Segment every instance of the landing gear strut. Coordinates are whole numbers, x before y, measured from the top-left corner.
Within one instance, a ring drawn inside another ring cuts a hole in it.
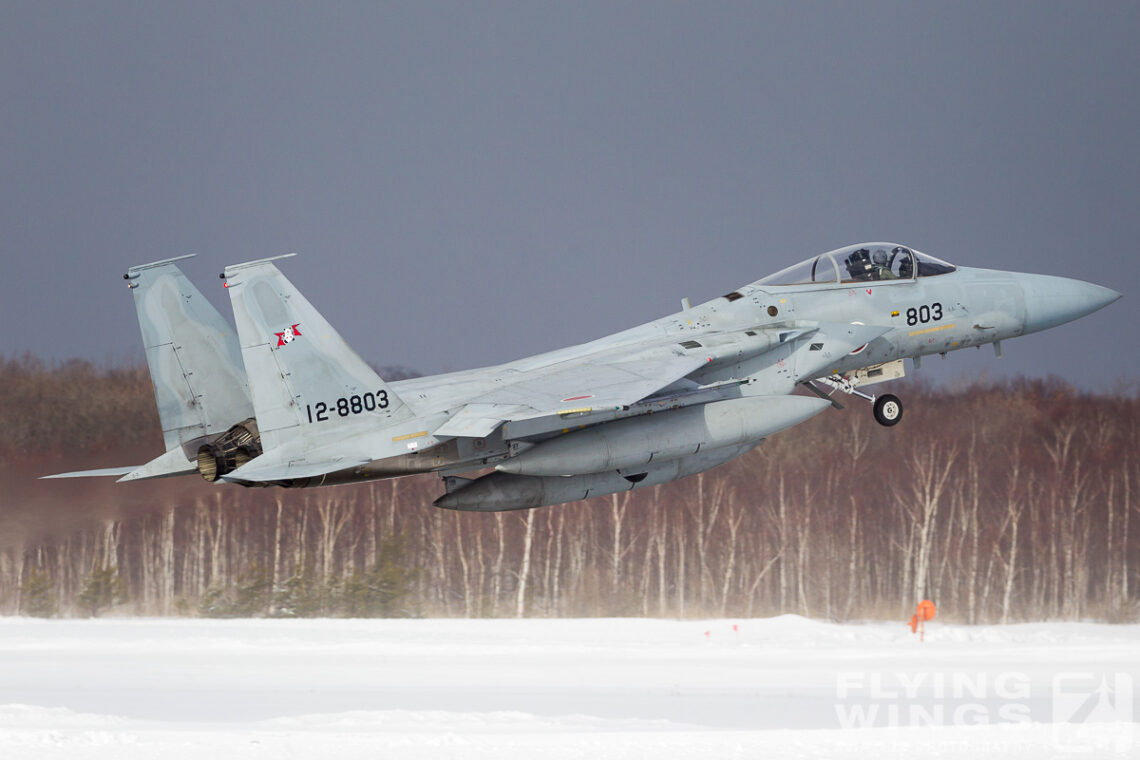
[[[842,405],[831,396],[838,390],[864,399],[873,403],[873,414],[876,421],[880,424],[888,427],[896,425],[901,419],[903,411],[903,405],[900,399],[892,394],[885,394],[878,397],[856,390],[857,381],[853,378],[843,377],[823,377],[818,380],[830,387],[831,391],[825,391],[814,383],[817,381],[809,381],[803,384],[811,391],[822,398],[829,400],[836,408],[843,409]]]

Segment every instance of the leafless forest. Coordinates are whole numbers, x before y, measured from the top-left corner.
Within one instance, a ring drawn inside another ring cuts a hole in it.
[[[141,463],[160,452],[161,439],[145,367],[99,369],[83,362],[50,367],[27,358],[0,361],[0,613],[68,616],[98,614],[262,616],[342,615],[507,616],[758,616],[789,612],[831,619],[908,617],[917,599],[934,599],[941,617],[969,623],[1090,618],[1119,621],[1140,618],[1140,398],[1133,392],[1104,396],[1081,394],[1060,383],[1028,381],[944,391],[913,383],[904,387],[908,410],[899,427],[882,429],[858,400],[776,436],[737,462],[664,487],[532,511],[492,514],[449,513],[430,506],[442,489],[434,475],[315,490],[248,489],[212,486],[194,477],[121,485],[110,480],[36,481],[38,475],[70,469]]]

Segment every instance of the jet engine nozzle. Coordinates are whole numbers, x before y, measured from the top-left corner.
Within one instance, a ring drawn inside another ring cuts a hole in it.
[[[201,446],[197,454],[197,467],[199,472],[206,481],[215,482],[223,475],[229,473],[260,455],[262,451],[256,420],[251,418],[235,425],[212,442]]]

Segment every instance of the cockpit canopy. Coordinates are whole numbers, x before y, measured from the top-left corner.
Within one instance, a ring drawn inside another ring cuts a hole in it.
[[[956,267],[932,256],[893,243],[866,243],[849,246],[816,256],[761,279],[756,284],[762,286],[878,282],[904,280],[945,274],[955,271]]]

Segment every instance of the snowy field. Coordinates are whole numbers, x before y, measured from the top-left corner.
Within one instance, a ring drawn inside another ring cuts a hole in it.
[[[530,758],[851,758],[1140,757],[1140,727],[1135,723],[1140,681],[1140,626],[1059,623],[972,627],[931,624],[923,644],[900,623],[831,624],[786,615],[774,619],[694,621],[624,619],[576,620],[126,620],[58,621],[0,618],[0,758],[165,758]]]

